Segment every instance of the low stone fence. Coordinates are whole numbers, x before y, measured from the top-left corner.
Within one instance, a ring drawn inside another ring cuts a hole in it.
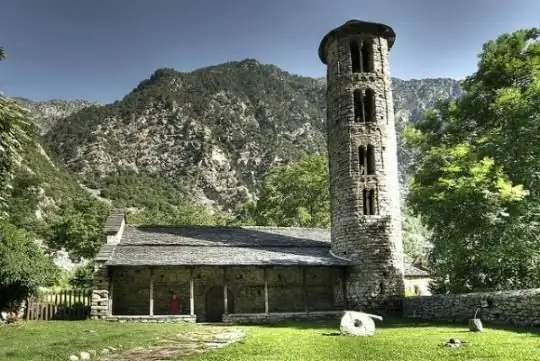
[[[540,289],[529,289],[523,290],[480,293],[439,295],[408,297],[404,298],[404,316],[427,320],[436,320],[456,322],[463,322],[473,317],[476,310],[480,307],[477,317],[487,322],[528,326],[540,326]]]
[[[135,315],[122,315],[116,316],[114,315],[105,317],[105,320],[112,322],[119,322],[123,323],[128,322],[151,323],[196,323],[196,315],[156,315],[152,316],[142,315],[141,316]]]
[[[254,324],[273,323],[277,323],[287,321],[314,320],[335,320],[339,321],[344,312],[345,311],[315,311],[311,312],[283,312],[261,313],[245,313],[227,314],[222,316],[223,323],[243,323],[241,324],[250,323]]]

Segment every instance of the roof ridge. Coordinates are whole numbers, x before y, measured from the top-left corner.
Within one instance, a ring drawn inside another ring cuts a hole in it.
[[[325,231],[330,231],[330,228],[301,227],[270,226],[238,226],[204,225],[177,225],[171,224],[141,225],[137,225],[129,224],[125,227],[134,228],[197,228],[203,228],[226,229],[251,229],[255,230],[260,229],[270,230],[274,229],[279,230],[302,230]]]
[[[246,243],[240,244],[215,244],[211,245],[205,244],[197,244],[175,243],[165,242],[161,243],[155,242],[150,243],[130,242],[121,242],[116,246],[134,246],[149,247],[162,246],[185,247],[197,247],[220,248],[227,247],[250,248],[330,248],[330,243],[318,242],[322,245],[310,244],[305,245],[297,244],[250,244]]]

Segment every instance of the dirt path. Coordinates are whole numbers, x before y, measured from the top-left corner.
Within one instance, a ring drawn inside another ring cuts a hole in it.
[[[202,331],[202,330],[181,333],[169,338],[165,338],[158,341],[157,345],[148,347],[139,347],[132,349],[100,356],[99,360],[106,361],[149,361],[168,360],[174,357],[176,358],[210,351],[214,349],[220,348],[241,340],[245,337],[244,330],[236,329],[219,330],[214,329]]]

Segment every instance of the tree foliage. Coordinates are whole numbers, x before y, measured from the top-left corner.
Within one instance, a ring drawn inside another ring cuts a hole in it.
[[[477,72],[467,78],[463,85],[466,94],[458,100],[442,102],[426,115],[425,119],[406,130],[407,146],[417,153],[414,176],[408,197],[408,203],[415,214],[419,214],[432,232],[433,249],[431,259],[437,282],[436,291],[465,292],[539,286],[540,279],[539,268],[540,244],[537,233],[540,217],[539,186],[540,168],[540,59],[539,29],[529,29],[503,35],[485,44],[481,53]]]
[[[259,200],[255,202],[247,202],[237,213],[237,219],[238,223],[245,225],[330,228],[330,203],[329,199],[327,157],[318,155],[305,156],[295,163],[284,165],[275,166],[266,176],[263,183]],[[430,244],[428,240],[429,232],[418,217],[413,216],[409,211],[405,211],[403,219],[403,239],[406,256],[405,260],[411,264],[425,256]],[[421,261],[421,266],[426,266]]]
[[[31,294],[37,291],[37,287],[51,285],[58,271],[54,264],[51,260],[28,233],[6,222],[0,222],[0,309],[16,307],[18,303]]]
[[[318,155],[314,156],[305,156],[297,162],[272,168],[263,181],[260,197],[256,203],[247,205],[244,211],[259,225],[280,226],[317,227],[325,228],[330,226],[330,208],[328,190],[328,174],[326,157]]]
[[[86,197],[67,201],[59,205],[59,210],[56,212],[47,220],[48,228],[45,232],[45,238],[47,246],[54,250],[65,249],[70,255],[75,260],[82,258],[90,259],[94,257],[106,240],[103,228],[109,213],[109,209],[108,205],[100,201]]]
[[[0,94],[0,185],[0,211],[4,217],[6,216],[7,201],[12,184],[13,177],[17,169],[16,165],[18,156],[22,153],[24,145],[31,140],[30,136],[35,130],[35,126],[28,118],[28,112],[14,101]]]
[[[157,225],[161,224],[172,225],[226,225],[232,222],[229,214],[224,213],[217,211],[213,212],[206,206],[189,203],[184,203],[178,206],[174,206],[167,203],[162,203],[141,211],[134,211],[129,213],[127,217],[128,223],[134,225]]]
[[[74,289],[87,289],[91,288],[93,284],[94,268],[94,262],[87,262],[75,268],[68,282],[70,286]]]

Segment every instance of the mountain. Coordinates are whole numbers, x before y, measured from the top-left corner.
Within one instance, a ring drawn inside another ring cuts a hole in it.
[[[133,207],[151,207],[160,203],[179,204],[185,198],[224,209],[232,209],[256,195],[261,180],[272,165],[297,160],[302,154],[324,153],[326,145],[325,136],[325,80],[298,76],[284,71],[275,66],[262,64],[252,58],[241,61],[230,62],[189,72],[179,72],[172,69],[158,69],[122,99],[107,105],[84,105],[81,109],[63,118],[50,121],[46,116],[42,118],[42,129],[46,129],[45,142],[71,171],[84,179],[85,185],[101,196],[112,200],[116,206]],[[434,105],[437,100],[458,97],[461,93],[459,81],[449,79],[437,79],[405,80],[393,79],[395,110],[399,140],[404,124],[417,120],[424,110]],[[400,148],[402,179],[411,156]]]
[[[55,99],[46,101],[35,101],[25,98],[15,97],[14,99],[21,105],[30,111],[40,128],[42,134],[46,133],[59,119],[67,117],[71,114],[91,105],[98,105],[97,103],[84,100],[69,100],[71,101]]]

